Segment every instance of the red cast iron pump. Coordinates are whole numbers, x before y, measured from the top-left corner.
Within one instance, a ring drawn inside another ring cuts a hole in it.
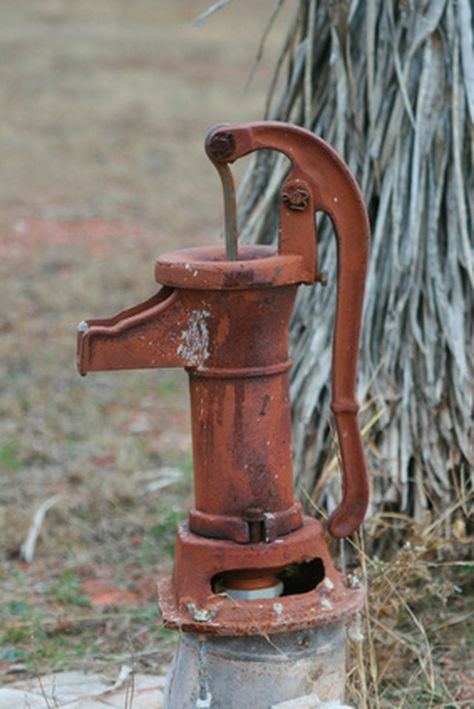
[[[275,121],[216,127],[206,139],[206,151],[221,175],[226,201],[228,248],[214,247],[191,248],[166,254],[156,262],[155,275],[162,288],[150,299],[107,320],[89,320],[78,327],[78,370],[82,373],[101,370],[185,367],[189,376],[191,398],[195,504],[178,530],[173,575],[159,580],[160,604],[165,624],[186,631],[219,635],[245,635],[287,632],[334,621],[351,615],[362,603],[362,590],[348,588],[329,557],[322,523],[304,515],[293,493],[289,388],[288,327],[298,286],[324,280],[318,269],[315,211],[327,212],[333,223],[337,241],[338,278],[332,373],[332,408],[335,417],[343,469],[343,499],[329,521],[329,532],[338,538],[354,533],[364,518],[368,497],[367,472],[357,419],[356,370],[369,237],[368,220],[360,191],[343,160],[323,141],[304,129]],[[237,246],[235,227],[235,198],[228,163],[261,148],[283,152],[292,163],[280,195],[280,228],[278,246]]]

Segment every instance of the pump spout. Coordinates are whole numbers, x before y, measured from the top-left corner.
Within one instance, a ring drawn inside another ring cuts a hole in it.
[[[178,291],[164,286],[148,300],[125,310],[108,319],[94,319],[83,321],[78,325],[77,352],[77,366],[79,373],[83,376],[90,371],[176,367],[186,367],[192,363],[188,361],[186,347],[182,347],[182,338],[186,332],[189,318]]]

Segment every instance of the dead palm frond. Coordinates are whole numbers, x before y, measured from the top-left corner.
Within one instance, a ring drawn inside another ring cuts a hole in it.
[[[371,219],[372,238],[360,363],[360,391],[375,507],[407,512],[420,520],[427,512],[446,508],[459,492],[472,486],[472,432],[474,373],[473,322],[474,146],[474,33],[471,1],[425,0],[416,4],[394,0],[325,0],[302,0],[296,8],[269,89],[265,118],[300,123],[331,143],[344,158],[362,186]],[[318,232],[320,267],[329,272],[330,287],[301,289],[291,330],[295,470],[299,488],[314,489],[323,473],[329,481],[318,496],[331,510],[339,493],[332,475],[331,431],[329,409],[333,314],[335,307],[335,253],[329,220],[322,218]],[[241,192],[243,239],[270,242],[276,236],[278,190],[288,167],[282,156],[266,153],[255,156]]]

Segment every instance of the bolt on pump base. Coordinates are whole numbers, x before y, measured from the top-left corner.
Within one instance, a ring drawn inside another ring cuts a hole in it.
[[[165,254],[156,262],[155,275],[162,288],[147,301],[106,320],[87,320],[78,331],[78,367],[80,372],[121,369],[184,367],[189,375],[191,406],[194,472],[194,506],[178,529],[173,574],[159,579],[159,601],[165,625],[183,631],[168,685],[167,707],[244,706],[264,707],[317,690],[323,699],[342,699],[344,679],[344,622],[360,608],[364,590],[350,588],[329,557],[324,529],[319,521],[304,515],[293,493],[289,387],[288,326],[299,285],[326,281],[318,271],[315,211],[323,211],[331,217],[337,241],[338,275],[332,375],[332,402],[343,468],[343,499],[328,522],[331,535],[343,538],[356,530],[364,518],[368,497],[367,472],[357,419],[358,406],[355,396],[356,368],[369,240],[368,220],[360,191],[342,159],[323,141],[304,129],[274,121],[214,128],[208,136],[205,149],[221,175],[225,198],[227,247],[192,248]],[[281,190],[279,246],[241,246],[237,244],[234,189],[229,163],[260,148],[282,151],[291,161],[291,170]]]

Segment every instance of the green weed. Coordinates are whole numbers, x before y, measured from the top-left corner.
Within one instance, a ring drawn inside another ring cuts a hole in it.
[[[90,600],[83,594],[78,577],[72,570],[65,570],[59,582],[51,588],[49,592],[55,599],[57,601],[66,605],[86,607],[90,606]]]
[[[15,440],[0,447],[0,467],[9,472],[17,472],[21,467],[21,461],[19,457],[19,445]]]
[[[31,610],[30,606],[26,603],[22,601],[18,600],[14,600],[9,603],[6,608],[7,612],[11,615],[23,617],[27,617],[31,614]]]
[[[26,660],[28,657],[28,653],[18,648],[0,648],[0,661],[11,663],[21,662]]]
[[[184,455],[181,460],[179,466],[185,474],[187,480],[192,481],[193,471],[193,461],[192,452],[190,451]]]
[[[148,534],[157,539],[162,540],[172,534],[174,538],[178,524],[185,519],[187,515],[184,511],[168,508],[161,513],[159,521],[148,530]]]
[[[29,638],[29,634],[27,630],[13,626],[7,628],[5,632],[1,637],[0,643],[5,645],[20,643],[25,641]]]
[[[157,386],[158,394],[164,397],[168,397],[175,396],[180,390],[182,383],[182,372],[168,372],[160,371]]]

